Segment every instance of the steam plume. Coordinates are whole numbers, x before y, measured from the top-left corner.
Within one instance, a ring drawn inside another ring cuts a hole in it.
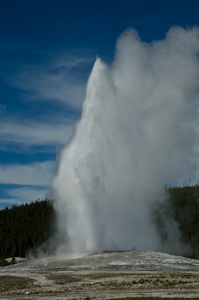
[[[179,27],[173,27],[168,32],[164,40],[156,41],[149,44],[141,41],[136,31],[132,29],[127,30],[118,38],[115,59],[110,67],[97,58],[88,81],[86,96],[81,119],[76,127],[75,134],[71,142],[63,151],[61,157],[57,174],[54,178],[52,183],[57,196],[56,208],[59,214],[60,229],[65,237],[61,250],[74,252],[83,251],[122,250],[138,249],[143,250],[161,250],[161,245],[154,226],[151,221],[150,208],[155,200],[164,198],[164,187],[166,183],[173,183],[185,180],[187,174],[195,174],[197,167],[195,160],[197,140],[194,121],[197,116],[197,99],[199,72],[199,28],[185,29]]]

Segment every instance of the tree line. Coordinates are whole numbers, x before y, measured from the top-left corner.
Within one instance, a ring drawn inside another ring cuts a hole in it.
[[[13,205],[12,208],[6,208],[0,211],[0,260],[10,257],[25,257],[30,250],[36,255],[38,249],[42,249],[43,252],[51,253],[54,249],[51,248],[52,243],[48,243],[49,239],[56,239],[57,234],[56,229],[56,214],[53,205],[53,201],[46,198],[45,200],[33,202],[29,204],[24,204],[19,206]],[[174,220],[178,225],[181,241],[189,245],[191,249],[191,257],[199,259],[199,185],[195,185],[196,186],[170,187],[165,189],[166,196],[166,200],[157,202],[153,210],[153,218],[162,241],[162,243],[166,243],[169,238],[167,229],[166,227],[169,220]]]
[[[53,207],[53,202],[46,198],[45,200],[33,202],[32,203],[18,206],[14,205],[10,208],[6,208],[0,211],[0,259],[4,259],[8,257],[25,257],[28,251],[31,250],[35,255],[37,248],[45,244],[46,241],[55,234],[55,211]]]
[[[158,231],[163,243],[166,243],[169,238],[169,233],[167,230],[167,225],[169,221],[171,225],[174,220],[176,222],[179,230],[180,241],[189,246],[191,253],[187,255],[192,258],[199,259],[199,184],[194,186],[170,187],[165,189],[166,199],[158,204],[156,206],[154,210],[154,217]]]

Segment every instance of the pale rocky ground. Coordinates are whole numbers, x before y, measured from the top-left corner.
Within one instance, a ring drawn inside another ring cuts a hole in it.
[[[107,252],[103,253],[82,255],[78,258],[72,257],[53,257],[38,259],[32,261],[20,262],[17,264],[4,267],[0,267],[0,276],[10,275],[19,277],[25,277],[33,279],[33,284],[27,289],[14,289],[1,292],[0,299],[27,299],[31,300],[36,299],[42,300],[49,299],[84,299],[88,297],[92,299],[107,299],[124,297],[147,296],[199,298],[199,260],[195,260],[156,252],[133,251],[129,252]]]

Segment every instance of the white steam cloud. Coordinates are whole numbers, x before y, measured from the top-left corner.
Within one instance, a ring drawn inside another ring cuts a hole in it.
[[[196,158],[197,143],[196,124],[198,112],[197,96],[199,85],[199,29],[195,27],[187,30],[180,27],[173,27],[168,32],[164,40],[156,41],[149,44],[141,41],[136,31],[132,29],[126,31],[118,38],[115,59],[112,65],[108,66],[99,59],[96,60],[88,82],[86,97],[83,107],[82,117],[76,128],[75,134],[71,142],[63,151],[61,157],[57,174],[54,178],[52,184],[57,197],[56,208],[59,214],[59,227],[65,241],[59,251],[71,252],[90,251],[115,250],[163,250],[154,225],[151,220],[151,206],[156,200],[164,198],[164,187],[166,183],[174,183],[186,178],[186,174],[196,174],[197,169]],[[175,242],[172,246],[168,251],[175,252]],[[177,240],[172,227],[173,235],[173,241]]]

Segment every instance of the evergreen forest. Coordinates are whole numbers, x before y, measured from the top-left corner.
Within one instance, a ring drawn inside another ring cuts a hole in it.
[[[55,212],[53,207],[53,203],[50,199],[46,199],[42,201],[31,202],[33,203],[18,206],[14,205],[10,208],[6,208],[0,211],[0,258],[4,259],[8,257],[25,257],[28,251],[31,250],[33,254],[36,254],[37,248],[43,245],[43,248],[45,248],[45,243],[55,232]]]
[[[169,240],[169,232],[171,232],[172,228],[168,232],[168,225],[175,227],[174,226],[174,221],[177,226],[179,231],[180,241],[189,246],[189,253],[185,256],[189,256],[190,258],[199,259],[199,185],[194,186],[174,187],[170,187],[165,189],[166,195],[166,200],[157,202],[154,208],[153,214],[156,225],[163,244]]]
[[[30,250],[35,256],[37,253],[37,249],[50,253],[52,252],[52,243],[48,243],[49,240],[54,238],[56,241],[56,214],[53,205],[53,201],[46,198],[45,200],[33,202],[32,203],[18,206],[14,205],[10,208],[6,208],[0,211],[0,260],[10,257],[25,257]],[[171,187],[165,189],[166,195],[165,199],[162,201],[157,201],[152,211],[153,220],[155,223],[163,244],[169,240],[169,232],[167,229],[167,224],[176,223],[180,233],[180,240],[184,243],[188,245],[191,250],[188,255],[191,258],[199,259],[199,185],[195,185],[195,186]]]

